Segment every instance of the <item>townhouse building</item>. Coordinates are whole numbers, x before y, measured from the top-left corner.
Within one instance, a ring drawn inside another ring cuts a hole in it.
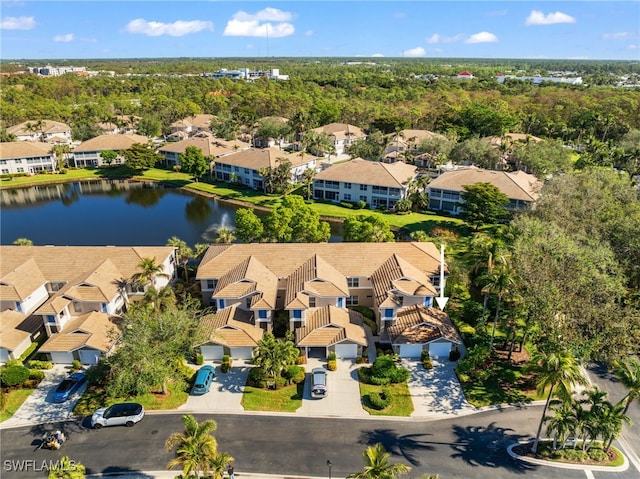
[[[56,160],[55,155],[51,152],[52,145],[44,142],[18,141],[20,142],[6,142],[0,143],[0,174],[4,175],[11,174],[35,174],[43,172],[52,172],[56,170]]]
[[[175,142],[168,143],[157,149],[163,158],[162,162],[165,167],[172,168],[180,164],[180,155],[184,154],[188,147],[196,147],[201,151],[205,157],[211,159],[213,164],[217,159],[237,152],[246,150],[250,148],[251,144],[238,140],[226,140],[217,138],[210,134],[203,132],[188,138]]]
[[[25,141],[53,143],[62,143],[71,144],[72,140],[72,134],[70,126],[64,123],[50,120],[43,120],[39,121],[26,121],[19,124],[7,128],[7,132],[16,136],[18,141]]]
[[[75,147],[72,154],[75,167],[85,167],[89,166],[96,167],[104,166],[106,164],[100,154],[104,151],[115,151],[118,155],[112,165],[124,164],[126,161],[121,151],[129,149],[133,144],[147,144],[151,140],[148,137],[136,134],[105,134],[90,139],[81,143]]]

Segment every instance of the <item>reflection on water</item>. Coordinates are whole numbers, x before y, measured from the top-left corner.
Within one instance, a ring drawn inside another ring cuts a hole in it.
[[[0,190],[0,244],[10,244],[18,238],[29,238],[37,245],[119,245],[124,246],[164,245],[173,235],[191,244],[215,241],[220,227],[235,228],[235,210],[240,207],[174,188],[166,188],[159,184],[120,180],[93,181]],[[332,242],[341,241],[341,225],[332,225]]]

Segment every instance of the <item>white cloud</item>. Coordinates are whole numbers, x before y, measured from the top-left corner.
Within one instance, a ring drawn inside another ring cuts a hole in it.
[[[35,27],[36,23],[35,22],[34,17],[3,17],[0,22],[0,29],[7,30],[30,30]]]
[[[67,33],[69,34],[56,35],[53,37],[53,41],[56,42],[60,42],[65,43],[72,42],[75,36],[71,33]]]
[[[492,33],[488,32],[480,32],[470,36],[464,43],[470,44],[481,43],[493,43],[498,42],[497,36]]]
[[[213,30],[213,23],[209,21],[199,21],[201,20],[185,21],[180,20],[172,23],[166,23],[151,21],[147,21],[144,19],[136,19],[129,22],[125,29],[128,33],[141,34],[154,37],[158,36],[167,35],[174,37],[178,37],[198,32],[204,30]]]
[[[629,32],[616,32],[614,33],[604,33],[602,36],[603,39],[608,40],[625,40],[636,37],[633,33]]]
[[[424,48],[420,47],[417,47],[412,49],[406,50],[403,51],[403,57],[420,57],[424,56],[426,52]]]
[[[250,14],[244,11],[240,11],[233,15],[232,19],[228,21],[223,34],[228,36],[268,37],[279,38],[289,36],[295,32],[295,26],[288,22],[294,18],[292,13],[273,8],[266,8],[254,14]]]
[[[455,42],[460,41],[464,38],[464,34],[459,34],[452,36],[447,37],[442,35],[435,33],[426,39],[427,43],[433,44],[438,43],[451,43]]]
[[[375,53],[370,56],[372,57],[384,57],[384,54],[380,53]]]
[[[308,37],[313,35],[313,30],[308,30],[303,34]]]
[[[640,45],[634,44],[630,44],[627,48],[627,49],[632,50],[636,50],[640,49]]]
[[[576,22],[575,18],[561,12],[550,13],[546,15],[540,11],[533,10],[529,15],[525,21],[525,25],[547,25],[567,23],[574,23]]]

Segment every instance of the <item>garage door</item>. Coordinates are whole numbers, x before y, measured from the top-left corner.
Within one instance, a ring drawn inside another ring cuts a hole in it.
[[[321,359],[326,359],[327,355],[327,349],[324,347],[311,347],[309,348],[308,349],[308,357],[312,358]]]
[[[70,364],[72,363],[74,358],[72,353],[60,352],[52,352],[51,355],[51,359],[54,364]]]
[[[401,344],[400,347],[399,356],[403,358],[420,358],[423,348],[423,344]]]
[[[203,355],[204,360],[220,360],[224,354],[224,350],[223,346],[220,346],[201,346],[201,352]]]
[[[335,344],[335,354],[338,359],[352,359],[357,357],[357,344]]]
[[[441,358],[445,357],[448,358],[451,347],[451,343],[447,342],[441,342],[437,343],[429,343],[429,353],[430,357],[435,358]]]
[[[97,364],[100,357],[100,352],[95,350],[88,349],[84,350],[78,350],[79,354],[80,360],[82,364],[90,365]]]
[[[233,348],[230,348],[230,354],[232,359],[251,359],[252,357],[253,348],[251,347],[237,347]]]

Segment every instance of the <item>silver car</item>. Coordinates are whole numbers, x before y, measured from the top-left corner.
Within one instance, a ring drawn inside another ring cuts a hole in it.
[[[320,367],[318,368],[313,368],[311,376],[312,377],[311,394],[312,398],[322,398],[326,397],[327,393],[327,372],[324,368]]]
[[[144,408],[141,404],[135,403],[118,403],[111,406],[99,409],[94,412],[91,418],[91,426],[95,429],[99,429],[105,426],[110,426],[123,425],[130,427],[143,419],[144,415]]]

